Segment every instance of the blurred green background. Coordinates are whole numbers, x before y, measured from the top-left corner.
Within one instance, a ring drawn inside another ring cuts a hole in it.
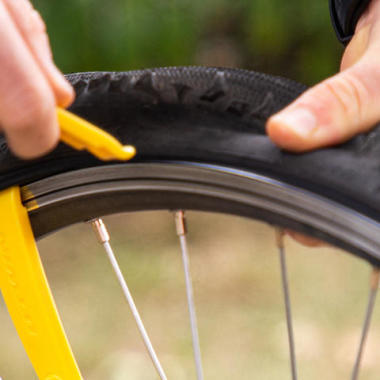
[[[310,84],[314,83],[337,71],[342,48],[336,40],[330,21],[327,0],[135,0],[67,0],[63,1],[43,0],[32,1],[45,19],[58,66],[65,72],[104,70],[124,70],[149,67],[179,65],[204,65],[240,67],[285,76]]]

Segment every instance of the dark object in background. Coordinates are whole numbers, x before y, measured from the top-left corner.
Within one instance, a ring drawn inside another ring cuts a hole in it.
[[[371,0],[330,0],[330,12],[333,24],[338,38],[342,43],[347,44],[353,36],[357,22]]]

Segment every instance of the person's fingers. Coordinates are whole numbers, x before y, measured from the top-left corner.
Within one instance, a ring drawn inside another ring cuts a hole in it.
[[[47,152],[55,146],[59,139],[59,129],[55,109],[56,103],[54,94],[49,83],[23,39],[3,2],[0,0],[0,37],[1,41],[0,58],[0,125],[7,138],[10,148],[18,155],[23,158],[32,158]]]
[[[58,106],[66,107],[72,103],[74,96],[74,90],[55,65],[53,61],[49,41],[44,22],[39,14],[32,6],[28,0],[3,0],[13,20],[44,74],[45,74],[55,94]]]
[[[342,142],[350,138],[356,134],[367,130],[380,120],[380,109],[378,105],[380,101],[380,80],[379,57],[378,53],[380,46],[380,0],[374,0],[375,2],[370,12],[369,22],[363,23],[350,44],[342,64],[344,71],[326,80],[307,91],[292,104],[269,119],[267,125],[267,132],[270,138],[279,146],[285,149],[297,152],[302,152]]]
[[[327,244],[317,239],[297,232],[290,230],[285,230],[285,233],[289,236],[294,240],[303,245],[311,248],[312,247],[322,247],[327,245]]]
[[[365,131],[372,127],[380,118],[380,110],[378,106],[380,99],[380,72],[377,65],[363,60],[351,68],[319,84],[304,94],[295,102],[279,114],[273,116],[269,121],[267,127],[268,134],[273,141],[282,148],[298,152],[310,150],[343,142],[357,134]]]

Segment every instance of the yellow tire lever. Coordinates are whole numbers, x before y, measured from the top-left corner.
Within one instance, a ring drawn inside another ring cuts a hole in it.
[[[129,160],[137,153],[134,147],[130,145],[123,146],[118,140],[101,129],[68,111],[61,108],[57,108],[57,113],[61,131],[61,140],[74,148],[79,150],[86,149],[101,160]]]
[[[83,380],[63,328],[48,284],[35,241],[26,208],[22,204],[19,186],[0,191],[0,287],[9,312],[25,349],[40,380]],[[58,117],[61,128],[61,140],[78,149],[86,149],[99,158],[105,160],[117,159],[124,160],[132,158],[135,154],[135,148],[131,146],[123,146],[114,138],[102,130],[65,110],[57,109]]]

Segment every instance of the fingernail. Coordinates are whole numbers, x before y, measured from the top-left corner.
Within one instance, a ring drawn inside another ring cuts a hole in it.
[[[286,111],[274,116],[272,121],[280,123],[286,125],[287,128],[291,130],[296,134],[302,137],[309,137],[311,133],[317,128],[317,120],[315,116],[312,112],[305,108],[297,108],[291,111]]]

